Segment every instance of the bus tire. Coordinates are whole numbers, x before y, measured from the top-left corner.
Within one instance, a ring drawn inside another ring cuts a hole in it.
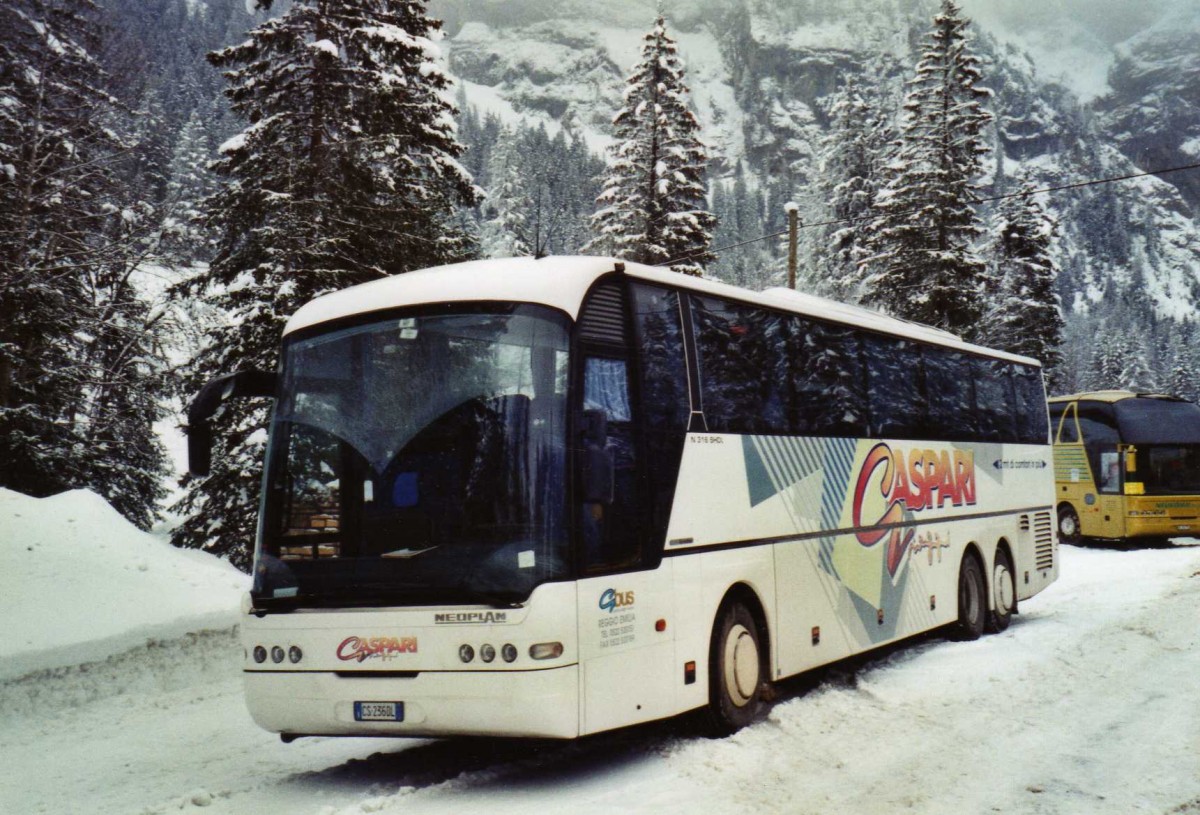
[[[983,633],[987,616],[986,593],[983,572],[978,559],[973,553],[967,553],[962,559],[958,584],[958,617],[953,634],[954,640],[969,641],[978,639]]]
[[[1016,604],[1016,582],[1011,560],[1006,550],[998,547],[994,561],[991,584],[992,608],[987,615],[986,632],[991,633],[998,633],[1008,629]]]
[[[735,601],[724,605],[714,628],[710,654],[708,718],[712,735],[719,737],[728,735],[751,723],[758,713],[762,700],[763,671],[759,632],[754,618],[744,605]]]
[[[1064,543],[1072,545],[1078,545],[1082,537],[1079,517],[1073,507],[1068,504],[1061,504],[1058,509],[1058,531],[1060,543]]]

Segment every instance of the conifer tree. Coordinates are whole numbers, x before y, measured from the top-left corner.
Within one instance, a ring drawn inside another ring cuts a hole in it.
[[[589,248],[651,265],[679,260],[671,268],[695,276],[714,258],[709,250],[715,219],[707,207],[706,150],[699,138],[699,123],[688,105],[689,90],[684,82],[684,68],[675,43],[668,35],[662,15],[644,39],[642,57],[627,80],[623,106],[613,119],[615,142],[610,152],[611,164],[596,202],[599,208],[593,217],[593,228],[598,237]]]
[[[1089,375],[1086,386],[1088,390],[1099,390],[1118,389],[1123,387],[1124,360],[1128,353],[1123,334],[1121,330],[1112,331],[1105,325],[1098,330],[1089,368]]]
[[[877,236],[872,255],[865,260],[865,301],[897,315],[972,337],[982,314],[981,292],[986,268],[972,246],[983,230],[973,206],[982,159],[988,149],[984,128],[992,116],[982,107],[990,92],[976,86],[980,79],[979,61],[968,48],[967,24],[953,0],[943,0],[906,96],[897,157],[887,166],[887,180],[875,203],[881,215],[874,226]]]
[[[130,152],[117,133],[122,111],[106,88],[109,78],[96,63],[101,29],[92,0],[13,0],[0,5],[0,316],[0,484],[38,497],[79,486],[93,488],[137,524],[146,528],[156,515],[165,456],[149,426],[158,414],[155,377],[141,374],[157,368],[151,333],[130,318],[147,308],[129,278],[147,247],[144,223],[152,211],[129,186],[122,186],[119,164]]]
[[[454,106],[444,97],[450,82],[437,65],[440,24],[426,16],[422,0],[295,0],[282,15],[255,28],[244,43],[210,54],[210,62],[225,69],[231,108],[250,124],[222,146],[215,168],[228,182],[205,205],[218,237],[218,249],[209,269],[179,292],[203,292],[230,317],[227,327],[216,333],[188,368],[187,389],[192,393],[213,376],[244,369],[275,369],[283,323],[300,305],[319,294],[387,275],[467,258],[474,248],[455,221],[455,206],[476,202],[477,190],[456,158],[463,152],[454,132]],[[190,483],[179,508],[190,516],[175,532],[176,545],[210,549],[244,568],[249,564],[267,415],[265,405],[241,402],[226,411],[210,477]]]
[[[1057,226],[1033,195],[1033,184],[1025,182],[1018,196],[1003,200],[995,215],[989,257],[994,272],[989,278],[999,282],[980,337],[989,346],[1040,359],[1048,376],[1052,381],[1060,364],[1064,324],[1056,284],[1058,268],[1052,254],[1052,242],[1057,234]]]
[[[826,227],[816,249],[817,277],[824,282],[824,288],[835,298],[856,302],[861,299],[861,264],[870,254],[867,230],[874,201],[882,183],[882,169],[887,160],[895,136],[888,117],[879,107],[879,97],[872,97],[852,77],[836,98],[830,112],[830,128],[821,145],[818,186],[828,219],[839,222]]]

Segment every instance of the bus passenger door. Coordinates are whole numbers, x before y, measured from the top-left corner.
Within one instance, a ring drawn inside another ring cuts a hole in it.
[[[640,489],[642,466],[630,395],[630,374],[627,358],[594,352],[582,359],[582,410],[586,415],[601,411],[606,419],[603,444],[612,461],[613,481],[612,501],[578,501],[579,579],[577,593],[582,694],[581,733],[590,733],[669,715],[674,712],[673,689],[669,681],[673,630],[655,623],[668,617],[672,599],[669,563],[657,568],[646,550],[644,491]]]
[[[1120,438],[1115,415],[1110,404],[1089,400],[1080,400],[1078,410],[1079,425],[1093,479],[1095,491],[1084,496],[1084,506],[1080,514],[1082,530],[1085,535],[1103,538],[1121,538],[1125,536],[1123,485],[1124,481],[1120,449]]]

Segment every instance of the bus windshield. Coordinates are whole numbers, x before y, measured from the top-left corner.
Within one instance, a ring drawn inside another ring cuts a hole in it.
[[[281,387],[270,435],[262,533],[255,566],[253,597],[257,607],[412,605],[454,602],[510,604],[524,599],[538,583],[566,575],[568,537],[565,515],[567,318],[548,308],[511,304],[484,311],[433,309],[290,340],[284,347]]]
[[[1200,445],[1152,445],[1138,447],[1138,458],[1146,462],[1146,471],[1143,475],[1146,493],[1153,495],[1167,495],[1200,494]]]

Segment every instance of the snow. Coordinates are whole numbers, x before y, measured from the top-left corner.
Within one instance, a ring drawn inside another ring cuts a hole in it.
[[[1200,718],[1192,693],[1200,666],[1200,636],[1194,611],[1200,598],[1200,540],[1177,540],[1173,546],[1126,550],[1061,546],[1061,579],[1025,604],[1007,632],[964,644],[929,636],[784,683],[779,698],[758,723],[724,740],[703,739],[688,718],[653,724],[569,743],[499,740],[449,741],[309,738],[287,745],[252,724],[241,699],[240,650],[233,627],[245,577],[204,553],[179,551],[128,526],[98,497],[80,490],[41,500],[0,490],[0,602],[9,635],[0,645],[0,812],[120,814],[182,812],[349,815],[371,812],[413,815],[485,811],[499,815],[568,811],[575,814],[680,812],[1024,812],[1109,814],[1191,812],[1200,807],[1200,777],[1195,764]]]
[[[0,615],[7,621],[0,639],[0,680],[28,672],[101,659],[151,639],[168,639],[208,628],[228,628],[236,623],[241,594],[248,588],[248,578],[228,564],[204,552],[180,550],[159,538],[136,529],[96,494],[80,489],[40,500],[0,488]]]

